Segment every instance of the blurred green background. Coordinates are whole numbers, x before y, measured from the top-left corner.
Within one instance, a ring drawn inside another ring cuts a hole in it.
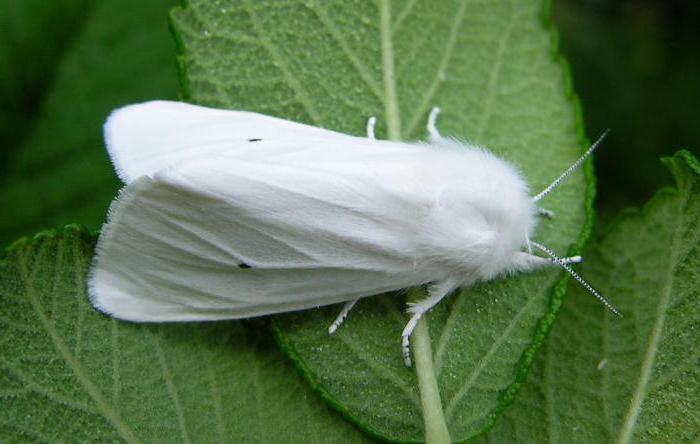
[[[167,27],[167,12],[176,0],[125,0],[117,1],[57,0],[0,0],[0,231],[0,249],[21,236],[75,222],[97,230],[114,195],[119,187],[101,143],[101,125],[111,109],[123,104],[156,98],[175,99],[179,95],[174,58],[174,44]],[[640,206],[658,187],[669,183],[669,177],[657,159],[684,147],[697,154],[700,137],[700,3],[689,1],[635,0],[554,0],[551,15],[560,32],[561,51],[569,62],[575,89],[580,96],[587,135],[594,140],[606,127],[613,130],[595,159],[598,178],[598,220],[604,222],[625,206]]]
[[[581,100],[586,131],[589,138],[594,139],[607,128],[613,129],[595,159],[598,188],[596,204],[599,222],[604,222],[624,207],[642,205],[660,187],[670,183],[670,176],[658,161],[659,157],[670,155],[679,149],[686,149],[698,154],[700,142],[700,2],[688,0],[553,0],[552,16],[560,32],[561,51],[569,62],[575,89]]]

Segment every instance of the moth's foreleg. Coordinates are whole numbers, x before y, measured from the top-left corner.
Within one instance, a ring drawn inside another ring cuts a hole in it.
[[[583,262],[583,258],[582,257],[577,255],[577,256],[568,257],[562,258],[562,262],[563,262],[568,265],[570,264]],[[551,261],[552,264],[555,265],[557,264],[553,261]]]
[[[341,311],[333,323],[329,326],[328,330],[329,334],[333,334],[337,329],[344,321],[347,317],[349,313],[359,299],[360,298],[346,302]]]
[[[436,124],[437,117],[440,112],[440,107],[433,107],[430,113],[428,118],[427,129],[431,141],[439,141],[442,137],[437,129]]]
[[[443,298],[458,286],[458,282],[451,280],[446,280],[434,284],[429,287],[429,296],[422,300],[412,303],[408,303],[408,312],[412,314],[402,333],[402,349],[405,365],[411,367],[410,346],[409,339],[418,322],[422,315],[428,311],[438,303]]]

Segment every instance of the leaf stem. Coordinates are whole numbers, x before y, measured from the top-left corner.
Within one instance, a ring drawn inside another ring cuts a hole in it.
[[[426,318],[424,316],[418,323],[412,335],[413,353],[419,386],[424,423],[426,444],[438,444],[451,443],[444,414],[433,364],[433,358]],[[396,86],[391,24],[390,0],[380,0],[380,18],[382,66],[384,89],[384,97],[388,140],[401,140],[401,127]],[[424,292],[420,290],[410,291],[409,299],[415,300],[424,296]]]
[[[413,347],[413,353],[420,392],[421,404],[424,422],[426,444],[436,444],[451,443],[450,437],[445,418],[433,364],[432,353],[428,328],[425,315],[418,323],[412,335],[411,340]],[[413,291],[409,297],[413,299],[418,299],[418,295],[424,293],[421,291]]]

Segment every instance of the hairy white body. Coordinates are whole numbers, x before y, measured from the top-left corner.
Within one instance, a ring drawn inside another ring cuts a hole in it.
[[[429,297],[408,309],[413,315],[404,332],[404,354],[408,364],[408,338],[420,316],[454,288],[553,262],[528,253],[539,213],[525,182],[515,167],[481,148],[439,136],[431,119],[431,143],[408,143],[374,140],[372,126],[368,127],[370,138],[355,137],[255,113],[217,110],[175,102],[158,101],[129,106],[113,112],[105,126],[106,145],[117,172],[126,185],[112,205],[108,222],[103,226],[89,280],[89,295],[96,308],[118,318],[138,322],[193,321],[243,318],[304,309],[343,302],[348,303],[330,331],[336,330],[357,298],[429,283]]]

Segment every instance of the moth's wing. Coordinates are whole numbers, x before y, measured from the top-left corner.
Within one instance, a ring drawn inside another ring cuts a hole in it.
[[[111,208],[109,222],[103,227],[89,279],[89,296],[96,307],[119,318],[137,321],[186,321],[240,318],[316,307],[419,284],[430,280],[430,276],[416,268],[412,257],[405,255],[405,244],[412,236],[391,220],[385,220],[376,214],[392,214],[391,204],[368,181],[348,182],[356,179],[349,171],[343,181],[335,177],[344,164],[320,169],[222,158],[214,158],[135,180],[125,188]],[[378,203],[365,198],[371,193],[383,201],[383,208],[373,208]]]
[[[355,137],[316,127],[251,112],[221,110],[172,101],[151,101],[122,107],[112,112],[104,126],[105,144],[120,179],[127,184],[139,177],[151,174],[182,163],[197,161],[207,157],[233,151],[260,150],[260,143],[271,139],[280,140],[313,140],[326,141],[328,145],[334,145]]]

